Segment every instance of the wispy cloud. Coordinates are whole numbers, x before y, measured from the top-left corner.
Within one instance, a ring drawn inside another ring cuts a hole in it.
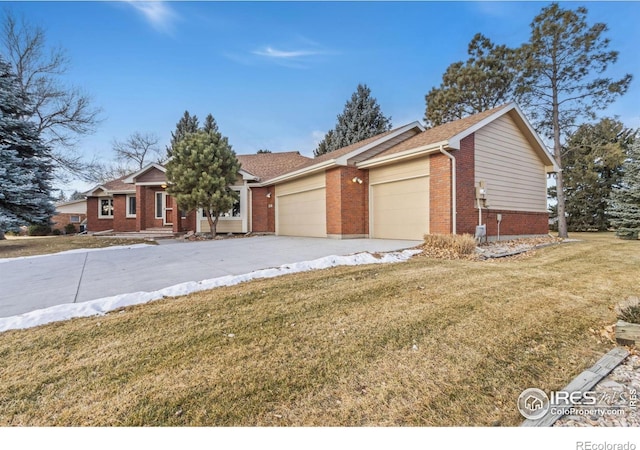
[[[179,16],[167,2],[159,1],[142,1],[128,0],[128,4],[130,5],[143,15],[147,22],[155,29],[160,32],[167,33],[172,33],[174,29],[174,24]]]
[[[269,46],[268,46],[263,49],[253,51],[252,53],[256,55],[261,56],[272,58],[283,59],[296,59],[310,56],[323,54],[323,52],[314,50],[297,50],[289,51],[279,50]]]

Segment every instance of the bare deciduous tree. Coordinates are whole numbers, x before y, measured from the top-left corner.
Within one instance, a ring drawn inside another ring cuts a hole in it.
[[[92,162],[85,162],[82,156],[74,148],[81,136],[92,133],[99,122],[100,109],[93,106],[90,97],[79,88],[65,84],[62,79],[69,67],[70,62],[64,50],[47,46],[45,32],[41,27],[30,24],[25,19],[17,20],[10,10],[5,9],[1,39],[3,56],[11,65],[17,76],[23,98],[32,100],[28,106],[29,112],[27,118],[35,123],[44,143],[52,149],[52,161],[57,169],[57,175],[64,178],[64,174],[72,174],[86,179]]]
[[[161,154],[158,147],[159,139],[157,135],[150,133],[145,133],[135,132],[124,141],[114,140],[112,144],[113,149],[116,155],[116,159],[126,166],[135,166],[134,170],[142,169],[145,165],[154,162],[161,162]]]

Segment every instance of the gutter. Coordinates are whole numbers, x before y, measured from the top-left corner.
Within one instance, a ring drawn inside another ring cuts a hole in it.
[[[444,150],[444,146],[441,144],[439,148],[439,151],[450,159],[452,163],[452,178],[451,176],[452,184],[451,188],[452,194],[452,200],[451,204],[452,210],[452,222],[453,220],[452,229],[452,234],[457,234],[457,225],[456,227],[457,219],[457,202],[456,197],[457,197],[456,174],[456,161],[455,157],[451,154]]]

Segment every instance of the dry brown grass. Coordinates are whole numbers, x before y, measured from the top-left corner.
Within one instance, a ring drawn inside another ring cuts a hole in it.
[[[421,247],[425,256],[449,259],[455,259],[468,257],[475,254],[477,243],[472,235],[468,234],[456,235],[426,234],[424,237],[424,242]]]
[[[17,237],[7,236],[7,240],[0,240],[0,258],[6,258],[56,253],[62,251],[85,248],[98,248],[122,245],[127,245],[144,243],[149,244],[155,244],[155,242],[140,240],[142,239],[126,239],[88,236],[58,236],[36,237]]]
[[[522,419],[516,409],[516,399],[524,388],[560,389],[614,345],[591,332],[616,322],[613,307],[621,298],[637,294],[637,281],[640,277],[640,242],[618,240],[609,235],[582,235],[586,241],[540,249],[532,258],[499,262],[417,258],[406,263],[384,266],[345,267],[266,280],[160,301],[100,317],[81,319],[0,335],[0,425],[226,425],[330,425],[345,426],[380,425],[420,426],[517,425]]]

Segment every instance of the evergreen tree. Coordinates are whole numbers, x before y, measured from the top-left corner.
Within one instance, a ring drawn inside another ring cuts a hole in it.
[[[272,153],[272,151],[267,149],[259,149],[257,152],[257,154],[261,154]]]
[[[634,131],[625,127],[620,121],[605,118],[595,124],[583,124],[575,133],[571,135],[563,147],[564,160],[564,195],[566,199],[567,225],[568,231],[607,230],[610,225],[606,210],[612,187],[618,185],[622,177],[622,167],[627,151],[633,142]]]
[[[205,119],[204,125],[202,128],[203,131],[207,133],[217,133],[218,131],[218,127],[216,122],[212,114],[208,114]],[[196,127],[197,125],[197,119],[196,121]]]
[[[0,231],[0,239],[4,239],[4,232],[28,224],[47,223],[54,212],[51,194],[51,178],[52,174],[51,157],[49,150],[41,141],[36,125],[23,118],[29,116],[29,110],[25,107],[26,100],[15,75],[8,64],[0,56]]]
[[[442,77],[442,82],[439,87],[433,87],[425,97],[426,103],[425,123],[429,126],[436,126],[496,107],[515,99],[516,80],[518,72],[517,67],[517,50],[511,49],[504,45],[495,45],[486,37],[479,33],[473,37],[468,47],[469,57],[466,62],[459,61],[452,64],[448,67]]]
[[[621,238],[632,239],[637,239],[640,232],[640,138],[637,137],[629,152],[623,166],[624,175],[619,186],[614,186],[608,211],[611,216],[611,223],[616,229],[616,235]]]
[[[199,123],[198,119],[196,115],[191,116],[189,112],[185,110],[183,116],[177,123],[175,132],[171,132],[171,138],[169,146],[166,147],[167,159],[169,159],[172,155],[174,145],[189,133],[196,133],[199,129]]]
[[[597,23],[589,27],[586,21],[587,9],[581,6],[574,10],[561,8],[556,2],[544,8],[531,24],[531,33],[529,42],[521,48],[522,72],[518,80],[519,92],[524,95],[525,104],[538,129],[552,139],[555,159],[559,167],[563,169],[562,135],[566,136],[580,117],[594,118],[596,111],[604,108],[627,90],[632,76],[627,74],[619,80],[608,78],[597,78],[613,63],[617,62],[618,52],[608,50],[609,40],[602,35],[608,29],[604,23]],[[560,237],[567,237],[566,206],[563,172],[557,173],[556,184],[559,195],[557,199],[558,231]]]
[[[173,148],[173,156],[166,166],[166,175],[169,182],[168,192],[175,197],[180,208],[189,211],[196,210],[202,208],[207,218],[213,237],[215,237],[218,220],[220,215],[230,210],[238,199],[238,194],[229,187],[236,181],[240,165],[226,137],[222,136],[219,131],[207,133],[202,130],[193,133],[189,133],[180,140],[176,142]]]
[[[371,96],[371,90],[365,85],[359,84],[356,91],[352,95],[350,100],[346,102],[343,112],[337,116],[337,123],[332,134],[327,133],[324,140],[320,143],[314,153],[315,157],[361,141],[391,129],[391,118],[383,115],[376,99]]]

